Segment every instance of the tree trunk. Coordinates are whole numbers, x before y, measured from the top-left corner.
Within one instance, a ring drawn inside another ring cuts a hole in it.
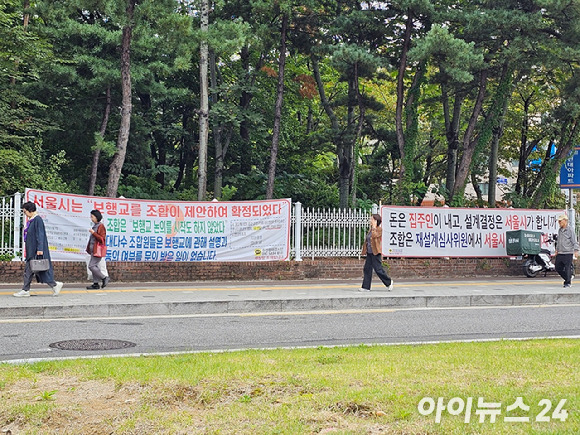
[[[348,208],[349,204],[350,194],[352,186],[354,147],[357,137],[356,131],[354,127],[355,123],[355,111],[357,100],[357,88],[358,84],[357,77],[357,69],[355,64],[353,72],[348,78],[347,119],[346,134],[338,141],[339,147],[337,152],[339,165],[339,204],[340,208]]]
[[[92,163],[91,168],[91,173],[89,183],[88,195],[93,196],[96,185],[96,181],[99,161],[101,151],[100,147],[96,147],[93,153]],[[110,86],[108,86],[106,92],[106,98],[105,109],[103,115],[102,121],[99,132],[100,136],[104,140],[105,135],[110,113],[111,105],[111,93]]]
[[[523,114],[521,126],[520,141],[520,147],[517,178],[515,188],[515,192],[519,194],[525,193],[527,189],[526,181],[527,177],[526,164],[527,159],[533,149],[539,142],[539,140],[533,141],[528,145],[529,117],[529,112],[533,93],[529,95],[529,96],[523,99]],[[533,144],[533,146],[529,146]]]
[[[483,206],[483,195],[476,176],[473,172],[470,175],[472,186],[476,194],[477,200],[477,202],[480,207]]]
[[[505,121],[505,117],[514,87],[517,80],[512,81],[512,73],[513,69],[506,63],[503,68],[500,84],[504,86],[500,89],[506,89],[507,95],[502,95],[499,91],[496,100],[500,107],[496,114],[497,119],[493,123],[493,134],[492,138],[489,168],[490,168],[489,181],[488,201],[489,207],[496,207],[497,173],[498,162],[499,142],[503,134]]]
[[[327,97],[325,92],[320,73],[318,59],[315,55],[311,56],[313,74],[317,85],[321,103],[331,122],[332,139],[336,147],[336,151],[339,175],[339,186],[340,208],[348,208],[350,173],[350,167],[348,153],[349,143],[350,139],[341,134],[339,123]],[[349,113],[352,118],[352,113],[351,109],[352,103],[350,103],[352,87],[349,82]],[[347,130],[349,129],[350,125],[347,125]]]
[[[423,176],[422,181],[425,186],[429,186],[430,183],[431,173],[433,166],[433,158],[432,151],[437,142],[431,137],[429,142],[431,151],[427,156],[425,162],[425,171]],[[414,205],[417,206],[421,206],[424,199],[429,190],[426,189],[418,193],[416,201]]]
[[[201,25],[202,39],[200,49],[200,102],[199,125],[199,148],[198,171],[198,201],[202,201],[206,199],[207,183],[207,156],[209,132],[209,112],[208,89],[208,45],[207,36],[209,28],[209,0],[201,0]]]
[[[252,166],[252,149],[250,139],[250,122],[243,116],[239,129],[241,139],[240,160],[240,174],[249,174]],[[246,83],[251,89],[255,82],[255,75],[252,75],[250,68],[250,53],[248,45],[241,48],[240,57],[240,61],[245,72],[246,78]],[[240,106],[242,114],[249,109],[251,101],[253,98],[253,93],[243,88],[240,98]],[[263,54],[259,60],[258,64],[254,70],[258,72],[261,68],[263,63]]]
[[[463,191],[469,172],[477,141],[474,137],[473,137],[478,118],[481,112],[486,92],[487,78],[487,71],[485,70],[481,72],[478,95],[463,139],[463,154],[456,175],[456,179],[450,195],[451,198]]]
[[[27,11],[30,7],[30,1],[28,0],[24,0],[24,2],[23,7],[25,12],[23,16],[23,26],[26,30],[29,24],[30,15]]]
[[[110,168],[107,189],[107,197],[116,197],[122,169],[125,159],[127,146],[129,138],[132,107],[132,92],[130,66],[130,54],[134,12],[136,0],[128,0],[126,12],[127,16],[127,23],[124,27],[122,33],[121,56],[122,105],[121,110],[121,118],[117,143],[117,150],[113,158]]]
[[[489,167],[489,181],[488,202],[489,208],[496,208],[497,177],[499,142],[503,134],[504,126],[504,116],[507,111],[508,103],[508,99],[506,99],[504,108],[503,109],[503,113],[499,121],[499,125],[494,129],[491,147]]]
[[[462,99],[457,91],[454,96],[453,111],[452,115],[449,112],[449,98],[445,88],[443,86],[442,95],[447,143],[447,159],[446,180],[445,185],[447,192],[446,197],[447,201],[451,199],[451,192],[455,183],[455,179],[457,166],[457,160],[459,145],[459,130],[461,115]]]
[[[284,89],[284,79],[286,56],[286,35],[288,22],[288,18],[287,14],[283,14],[282,18],[281,37],[279,60],[278,82],[277,89],[277,97],[275,105],[275,112],[271,151],[266,193],[266,199],[272,199],[274,190],[275,175],[281,125],[281,119]]]
[[[157,168],[165,166],[167,163],[167,150],[168,148],[167,139],[164,132],[158,130],[153,133],[154,141],[152,141],[150,146],[151,150],[151,156],[154,161]],[[155,177],[155,181],[159,184],[161,188],[165,188],[166,180],[165,172],[161,170],[156,173]]]
[[[358,64],[355,65],[354,84],[354,91],[356,94],[357,102],[359,110],[358,124],[352,147],[353,153],[351,163],[351,204],[354,209],[356,207],[357,193],[358,158],[359,150],[358,146],[360,137],[361,137],[365,119],[365,107],[363,99],[359,89],[359,85]]]
[[[407,63],[407,55],[410,48],[410,41],[413,28],[413,12],[409,9],[407,18],[403,45],[400,57],[400,61],[397,78],[396,120],[395,118],[396,137],[401,159],[399,178],[399,183],[402,183],[404,178],[406,169],[404,164],[405,154],[405,140],[403,126],[404,85],[404,80]]]
[[[175,182],[173,187],[175,190],[179,190],[184,182],[186,175],[186,168],[189,151],[189,147],[187,141],[187,131],[191,117],[190,111],[187,106],[183,112],[181,116],[182,120],[182,130],[183,132],[180,139],[180,146],[179,167],[178,174]]]
[[[311,57],[313,73],[315,81],[317,84],[318,91],[322,106],[325,111],[331,122],[331,127],[335,136],[339,134],[339,125],[338,120],[334,112],[326,95],[320,74],[318,58],[314,54]]]
[[[249,174],[251,167],[251,149],[250,138],[249,123],[244,117],[240,123],[240,135],[241,139],[240,160],[240,174]],[[243,46],[240,54],[241,58],[241,63],[246,73],[246,80],[249,80],[250,74],[250,58],[249,47]],[[240,98],[240,106],[243,111],[247,110],[253,96],[251,93],[244,89],[241,93]]]
[[[314,127],[314,114],[312,108],[312,107],[309,103],[307,121],[307,125],[305,135],[307,136],[313,131]]]
[[[491,145],[489,161],[489,169],[488,192],[488,206],[491,208],[496,208],[497,175],[498,163],[498,152],[499,140],[501,136],[500,128],[494,129]]]
[[[539,138],[530,142],[524,150],[520,150],[520,160],[519,164],[524,169],[520,172],[518,167],[518,180],[520,180],[520,173],[523,179],[521,194],[527,197],[530,197],[534,190],[533,186],[531,186],[529,182],[531,178],[526,164],[527,160],[534,149],[540,142],[542,140]],[[554,142],[551,139],[549,142],[550,143]]]
[[[23,16],[23,27],[26,32],[29,25],[30,14],[27,11],[28,8],[30,8],[30,0],[24,0],[23,7],[24,11]],[[10,79],[10,84],[15,87],[20,61],[18,57],[14,61],[14,73]],[[11,103],[11,107],[14,109],[16,106],[16,101],[12,100]]]
[[[220,199],[222,195],[223,183],[224,161],[227,151],[229,145],[231,141],[233,130],[233,126],[228,126],[225,141],[223,145],[222,144],[221,134],[223,131],[223,126],[219,126],[219,145],[220,143],[219,155],[216,148],[216,155],[214,187],[214,196],[216,199]]]
[[[214,189],[214,199],[220,199],[223,186],[223,175],[224,159],[225,155],[222,140],[222,134],[225,127],[215,115],[212,121],[213,126],[212,131],[214,140],[215,156]],[[215,52],[210,49],[209,62],[209,66],[212,95],[212,103],[214,104],[218,103],[220,99],[220,95],[218,91],[218,82],[216,60]],[[231,129],[230,131],[230,138],[231,136]]]
[[[513,76],[514,68],[506,62],[502,68],[501,77],[488,111],[479,129],[477,137],[469,142],[469,146],[465,146],[454,189],[453,196],[462,194],[464,188],[467,175],[471,169],[472,163],[475,153],[479,154],[489,144],[493,137],[495,131],[501,127],[513,89],[514,78]],[[483,70],[480,85],[480,92],[476,104],[476,108],[479,104],[482,91],[485,92],[487,77],[487,72]],[[489,182],[496,183],[495,179]],[[469,130],[471,126],[471,120],[468,129]],[[466,131],[466,137],[468,137],[468,131]],[[472,131],[469,136],[473,135]]]

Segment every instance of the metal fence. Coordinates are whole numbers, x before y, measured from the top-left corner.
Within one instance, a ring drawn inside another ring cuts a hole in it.
[[[307,208],[303,209],[300,203],[294,203],[292,215],[292,255],[295,260],[301,260],[303,256],[307,258],[324,257],[355,257],[359,255],[369,226],[370,211],[361,209],[315,209]],[[378,213],[378,206],[374,205],[372,213]]]
[[[21,241],[21,231],[22,214],[21,209],[22,195],[18,193],[14,195],[0,198],[0,255],[15,255],[20,251]]]

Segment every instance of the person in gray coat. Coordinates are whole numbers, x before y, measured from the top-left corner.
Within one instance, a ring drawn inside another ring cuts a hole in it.
[[[48,284],[52,289],[54,297],[58,295],[62,289],[63,283],[54,280],[54,274],[44,223],[41,217],[37,213],[35,204],[29,201],[22,204],[22,210],[28,219],[23,232],[23,237],[25,248],[25,266],[22,290],[12,295],[16,297],[26,297],[30,296],[30,287],[35,274],[38,282]],[[30,266],[30,261],[38,256],[49,259],[49,266],[48,271],[33,273]]]
[[[557,272],[564,280],[563,288],[571,287],[572,269],[572,263],[577,254],[580,249],[574,230],[568,225],[568,217],[565,213],[558,217],[558,222],[560,226],[556,244],[556,253],[555,267]]]

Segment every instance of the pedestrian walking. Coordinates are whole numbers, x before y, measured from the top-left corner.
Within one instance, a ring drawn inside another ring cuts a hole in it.
[[[29,201],[22,204],[22,209],[27,219],[23,233],[23,238],[25,251],[24,253],[25,265],[22,290],[13,294],[16,297],[30,297],[30,286],[35,275],[38,283],[47,283],[52,289],[54,297],[60,293],[64,282],[54,281],[54,274],[44,222],[37,212],[36,204]],[[40,258],[48,260],[48,269],[40,272],[33,272],[31,265],[31,261]]]
[[[382,221],[380,214],[373,214],[370,219],[370,229],[365,239],[361,255],[366,256],[364,268],[364,276],[362,286],[360,290],[366,292],[370,291],[373,269],[389,291],[393,290],[394,282],[386,273],[382,265],[382,255],[381,251],[382,243],[382,230],[380,226]]]
[[[572,269],[572,262],[577,256],[580,247],[577,240],[575,232],[568,224],[568,217],[565,213],[558,217],[558,222],[560,227],[556,243],[556,253],[555,267],[557,272],[564,280],[563,287],[566,288],[571,287]]]
[[[90,256],[88,267],[92,274],[93,279],[93,283],[91,286],[87,286],[87,289],[97,289],[101,288],[98,281],[102,281],[102,288],[105,288],[109,282],[109,276],[104,274],[101,270],[100,263],[106,255],[106,230],[105,226],[102,222],[102,213],[98,210],[92,210],[90,213],[90,217],[93,225],[89,230],[91,235],[87,244],[86,251]]]

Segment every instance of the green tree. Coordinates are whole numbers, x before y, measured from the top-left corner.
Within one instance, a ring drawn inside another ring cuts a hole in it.
[[[27,86],[37,80],[39,72],[45,64],[49,62],[52,55],[49,44],[41,38],[28,30],[29,13],[24,11],[20,1],[11,0],[3,2],[0,6],[0,146],[18,150],[47,130],[52,126],[41,117],[36,116],[36,111],[44,109],[42,104],[38,99],[27,97],[26,92]]]
[[[40,73],[53,59],[51,47],[45,39],[30,31],[29,24],[30,15],[26,5],[21,2],[9,0],[0,4],[0,195],[12,194],[30,187],[64,190],[68,188],[58,172],[64,161],[63,153],[49,155],[43,147],[42,136],[55,127],[46,116],[46,106],[29,90],[38,82]]]
[[[117,149],[113,143],[118,142],[121,123],[118,107],[122,106],[122,90],[120,66],[120,42],[123,36],[121,19],[126,13],[126,3],[90,2],[79,0],[64,3],[46,0],[35,4],[35,14],[38,18],[32,23],[34,30],[52,42],[61,61],[42,71],[42,80],[34,91],[43,97],[43,102],[52,108],[50,116],[59,129],[46,136],[48,148],[65,149],[73,162],[69,168],[69,175],[78,178],[80,186],[86,183],[86,165],[91,166],[88,192],[97,191],[97,167],[102,166],[102,182],[106,183],[108,162]],[[177,102],[181,94],[162,85],[183,63],[178,60],[188,56],[183,35],[190,31],[190,19],[184,14],[176,13],[175,2],[168,0],[154,3],[143,2],[138,5],[135,18],[133,60],[130,73],[134,82],[130,103],[139,115],[137,122],[133,119],[131,130],[136,139],[127,143],[136,151],[128,153],[123,172],[124,176],[131,174],[152,176],[163,187],[165,174],[172,171],[165,166],[167,141],[163,131],[174,131],[174,126],[160,126],[151,113],[158,113],[154,107],[160,100],[159,95]],[[105,151],[105,161],[101,162],[99,153]],[[141,154],[142,146],[152,153]],[[86,161],[91,153],[92,161]],[[142,103],[135,107],[134,101]],[[176,111],[182,107],[177,103]],[[142,128],[149,130],[143,134]]]

